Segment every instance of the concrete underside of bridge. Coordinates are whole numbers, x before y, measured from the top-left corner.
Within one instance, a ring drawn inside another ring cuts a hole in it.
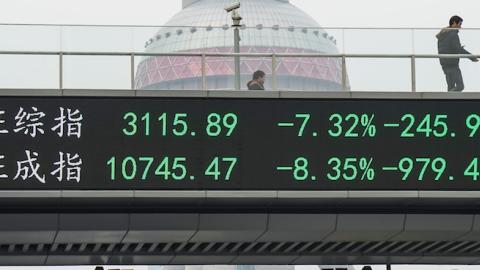
[[[127,265],[224,264],[325,264],[480,264],[480,192],[470,191],[455,192],[411,191],[323,191],[314,192],[294,191],[138,191],[134,190],[116,191],[0,191],[0,265],[92,265],[96,264]],[[352,92],[328,93],[249,92],[196,91],[192,92],[110,91],[41,90],[34,93],[41,96],[155,96],[293,98],[327,98],[472,99],[480,99],[477,93],[461,95],[449,93],[358,93]],[[31,90],[3,91],[4,96],[31,96]]]
[[[0,231],[0,265],[90,265],[94,264],[149,265],[202,264],[386,264],[480,264],[480,215],[477,211],[480,199],[438,198],[296,198],[285,199],[259,198],[194,198],[190,197],[166,198],[115,198],[95,197],[93,193],[85,192],[82,198],[64,197],[60,199],[48,198],[21,198],[17,195],[13,198],[1,198]]]

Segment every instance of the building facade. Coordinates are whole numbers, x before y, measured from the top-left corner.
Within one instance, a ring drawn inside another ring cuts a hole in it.
[[[283,53],[291,54],[304,53],[337,54],[336,40],[320,27],[318,23],[287,0],[241,0],[239,12],[243,18],[240,32],[241,38],[241,52],[274,54]],[[183,0],[183,9],[145,43],[145,53],[229,53],[233,52],[234,41],[231,15],[225,12],[224,7],[235,1],[229,0]],[[256,70],[263,70],[267,75],[266,88],[271,89],[271,71],[275,69],[277,76],[277,89],[282,90],[343,90],[342,83],[341,60],[337,58],[311,58],[287,57],[277,58],[275,67],[270,57],[241,57],[241,73],[242,87],[246,89],[246,84]],[[149,56],[143,58],[138,67],[135,84],[137,89],[174,90],[189,90],[202,89],[202,70],[201,57],[185,56]],[[207,57],[205,67],[207,89],[234,89],[234,57]]]

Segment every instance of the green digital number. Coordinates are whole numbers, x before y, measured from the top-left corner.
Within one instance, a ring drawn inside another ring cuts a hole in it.
[[[214,180],[218,181],[221,175],[219,167],[219,159],[217,156],[210,164],[205,171],[205,176],[211,176],[215,179]]]
[[[165,157],[160,163],[157,167],[155,171],[155,176],[160,176],[165,180],[169,180],[171,173],[169,166],[169,158],[167,157]]]
[[[137,121],[138,123],[138,117],[135,113],[131,112],[129,112],[124,115],[123,119],[129,122],[126,124],[129,126],[123,129],[123,133],[127,136],[133,136],[137,134],[138,132],[138,126]],[[145,126],[145,133],[144,131],[145,136],[149,136],[150,134],[150,113],[146,113],[141,117],[141,121],[143,121]]]
[[[188,131],[188,124],[186,120],[186,119],[189,115],[185,113],[175,113],[174,115],[172,124],[173,128],[171,132],[174,136],[181,137],[186,135]],[[161,124],[161,135],[165,137],[169,135],[170,134],[169,125],[169,121],[171,121],[168,114],[164,113],[159,116],[158,120]]]
[[[357,177],[358,171],[356,165],[357,159],[355,158],[346,158],[345,161],[343,171],[344,169],[343,178],[347,181],[353,181]]]
[[[432,135],[437,138],[442,138],[447,136],[448,132],[448,126],[447,122],[448,116],[446,115],[435,115],[434,117],[430,114],[428,114],[424,117],[422,119],[416,128],[414,133],[413,131],[416,123],[416,119],[414,115],[410,114],[406,114],[400,119],[407,124],[406,128],[402,131],[401,137],[406,138],[411,138],[415,137],[415,133],[420,134],[424,134],[424,136],[428,138],[432,136]]]
[[[221,133],[222,129],[220,125],[221,121],[221,117],[219,114],[213,113],[209,115],[207,119],[208,122],[207,131],[208,136],[215,137],[219,136]]]
[[[339,114],[333,114],[329,119],[329,121],[333,123],[333,128],[328,131],[329,135],[336,138],[342,136],[343,134],[345,138],[355,138],[359,137],[359,134],[355,131],[359,125],[360,121],[360,117],[358,115],[354,114],[349,114],[344,118]],[[349,123],[347,124],[351,126],[347,129],[346,130],[344,135],[344,129],[342,125],[345,123]]]
[[[296,114],[296,118],[301,119],[303,119],[303,121],[300,127],[299,134],[298,132],[298,137],[302,137],[304,133],[304,131],[311,117],[311,115],[309,114]]]
[[[236,164],[238,160],[237,158],[229,157],[219,158],[221,157],[215,157],[211,163],[209,165],[205,171],[205,176],[211,176],[213,177],[215,181],[219,181],[222,174],[220,168],[220,161],[224,163],[229,163],[228,168],[225,174],[224,180],[228,182],[231,178],[231,175]]]
[[[297,158],[295,161],[295,167],[293,172],[295,180],[300,181],[304,181],[308,178],[309,174],[308,167],[309,164],[307,159],[302,157],[301,158]]]
[[[328,165],[329,165],[332,171],[327,174],[327,178],[332,181],[337,181],[342,178],[347,181],[351,181],[355,180],[358,176],[358,158],[346,158],[343,160],[337,157],[333,157],[328,161]]]
[[[339,137],[342,135],[343,131],[342,125],[343,119],[341,115],[339,114],[333,114],[329,119],[329,121],[333,122],[333,127],[336,129],[330,129],[328,132],[330,136],[335,137]]]
[[[187,134],[188,130],[188,125],[186,121],[183,119],[187,118],[187,114],[185,113],[177,113],[174,118],[173,125],[175,128],[173,129],[173,133],[174,135],[179,137],[184,136]]]
[[[174,171],[172,174],[172,178],[175,180],[183,180],[185,179],[187,175],[187,171],[185,163],[186,163],[186,158],[182,157],[181,157],[174,158],[174,159],[172,167],[172,171]]]
[[[402,179],[403,181],[407,181],[409,177],[413,170],[414,166],[414,161],[410,158],[403,158],[399,163],[399,169],[404,175]]]
[[[137,165],[136,160],[132,157],[128,157],[124,159],[122,163],[122,174],[124,179],[128,181],[132,180],[135,178],[137,171]]]
[[[478,163],[479,159],[477,158],[475,158],[468,166],[465,170],[464,172],[464,176],[471,177],[472,177],[473,181],[478,181],[480,175]]]
[[[167,115],[168,114],[164,113],[159,116],[158,121],[161,122],[161,135],[163,136],[167,136]]]
[[[235,166],[237,162],[237,158],[223,158],[222,161],[224,162],[228,162],[229,164],[229,165],[225,178],[226,181],[230,180],[231,174],[232,173]]]
[[[329,180],[334,181],[338,181],[341,177],[341,167],[342,163],[340,159],[338,158],[331,158],[328,163],[329,167],[330,165],[334,174],[330,173],[327,176]]]
[[[207,122],[208,124],[206,128],[207,135],[211,137],[217,137],[221,135],[224,128],[226,129],[226,137],[230,137],[235,129],[238,123],[238,116],[233,113],[229,113],[223,116],[217,113],[211,113],[207,118]]]
[[[417,157],[416,162],[419,163],[423,164],[422,167],[420,171],[419,178],[417,178],[421,181],[425,180],[424,179],[425,172],[427,171],[429,163],[430,163],[431,159],[429,158],[418,158]]]
[[[407,126],[404,130],[401,135],[401,137],[406,138],[410,138],[415,137],[415,134],[411,132],[411,130],[414,125],[415,121],[415,117],[411,114],[405,114],[401,119],[402,122],[408,122]]]
[[[439,129],[435,129],[433,132],[433,135],[438,138],[446,137],[448,132],[448,126],[446,121],[448,118],[448,116],[446,115],[437,115],[435,118],[434,123],[434,127],[436,128],[440,128],[441,132],[440,133]]]
[[[110,168],[110,179],[112,180],[116,180],[116,159],[114,156],[107,161],[107,166],[111,167]]]
[[[437,174],[433,180],[439,181],[445,172],[447,165],[447,161],[443,158],[434,158],[436,159],[428,158],[417,158],[413,159],[413,158],[406,157],[401,159],[399,163],[399,168],[398,166],[399,171],[403,173],[402,181],[407,181],[413,172],[416,164],[420,165],[420,169],[418,172],[418,176],[417,181],[424,181],[427,171],[431,171]]]
[[[187,175],[187,169],[185,164],[187,159],[184,157],[176,157],[172,158],[168,157],[164,157],[160,163],[157,167],[155,171],[155,176],[161,176],[165,180],[169,180],[171,175],[173,180],[179,181],[185,179]]]
[[[359,136],[359,134],[354,132],[358,125],[360,120],[358,116],[355,114],[350,114],[344,119],[348,122],[352,121],[353,119],[353,123],[351,127],[347,131],[345,134],[345,137],[348,138],[355,138]]]
[[[431,123],[431,119],[429,113],[420,123],[417,128],[416,132],[419,133],[424,133],[427,138],[430,137],[430,136],[432,132]]]
[[[435,178],[435,181],[439,181],[440,179],[443,175],[444,174],[447,167],[447,162],[445,159],[441,158],[437,158],[433,160],[432,163],[431,167],[433,172],[437,174]]]
[[[466,120],[466,125],[469,130],[470,128],[470,132],[469,137],[471,138],[475,137],[480,127],[480,116],[476,114],[471,114],[473,115],[469,115]]]
[[[144,170],[142,174],[142,180],[146,180],[148,176],[150,169],[154,161],[154,158],[152,157],[140,157],[139,160],[141,162],[145,162],[146,164],[144,168]]]
[[[143,157],[135,158],[130,156],[125,158],[121,162],[121,177],[125,180],[130,181],[136,178],[139,171],[143,167],[143,171],[141,175],[141,180],[147,180],[152,166],[155,162],[155,157]],[[166,181],[171,177],[175,180],[182,180],[186,178],[187,174],[186,161],[186,157],[177,157],[173,158],[172,166],[170,168],[170,162],[172,158],[164,157],[156,168],[155,173],[156,176],[162,176]],[[107,162],[107,164],[110,168],[110,180],[116,180],[116,157],[111,157]]]
[[[145,122],[145,135],[148,136],[150,135],[150,113],[147,113],[140,119]]]
[[[128,121],[130,118],[130,122],[129,120],[128,125],[130,128],[131,129],[125,128],[123,129],[123,133],[128,136],[134,136],[137,132],[137,128],[138,130],[136,123],[138,119],[137,115],[135,113],[131,112],[128,113],[124,115],[123,119]]]

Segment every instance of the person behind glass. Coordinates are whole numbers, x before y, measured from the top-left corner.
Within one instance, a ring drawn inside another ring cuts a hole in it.
[[[264,86],[265,78],[266,73],[260,70],[259,70],[253,73],[253,79],[249,82],[247,84],[248,89],[251,90],[265,90]]]
[[[438,44],[438,54],[471,54],[461,45],[458,33],[460,28],[462,27],[463,19],[458,16],[454,16],[450,18],[449,27],[442,29],[440,33],[437,34]],[[445,74],[448,87],[448,91],[460,92],[464,90],[464,86],[463,79],[461,71],[459,67],[459,58],[440,58],[440,63]],[[475,56],[469,59],[474,62],[478,62],[479,61]]]

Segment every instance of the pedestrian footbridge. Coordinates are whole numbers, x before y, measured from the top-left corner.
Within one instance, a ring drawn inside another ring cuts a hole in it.
[[[480,124],[478,109],[480,95],[452,93],[275,92],[195,91],[104,91],[44,90],[36,92],[16,89],[2,91],[0,110],[1,147],[0,172],[0,265],[60,265],[107,264],[112,265],[239,264],[324,264],[479,264],[480,240],[477,134]]]

